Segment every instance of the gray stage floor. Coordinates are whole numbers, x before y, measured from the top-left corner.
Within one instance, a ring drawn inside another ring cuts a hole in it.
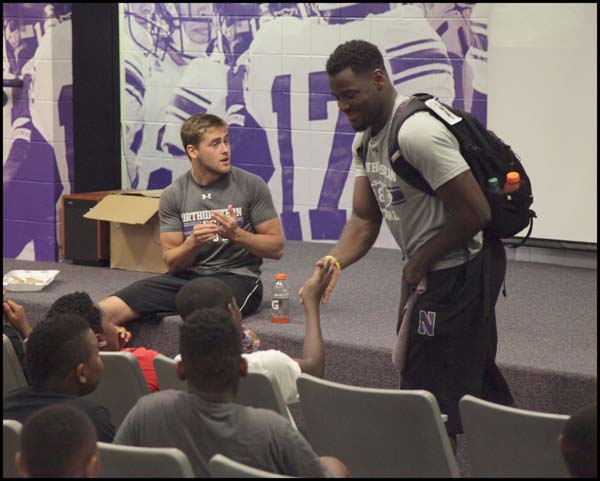
[[[569,414],[597,399],[597,270],[534,263],[509,261],[506,278],[507,298],[500,297],[497,307],[498,335],[499,339],[497,361],[507,380],[519,407],[544,412]],[[391,359],[402,264],[400,250],[375,248],[371,250],[362,260],[343,272],[328,304],[321,309],[322,329],[326,344],[326,379],[365,387],[397,388],[398,380]],[[295,357],[302,356],[303,310],[295,295],[314,268],[314,262],[331,248],[331,244],[288,241],[281,261],[265,260],[263,268],[264,297],[261,310],[244,321],[260,335],[262,348],[277,348]],[[53,301],[62,295],[79,290],[87,291],[97,301],[134,281],[153,274],[59,263],[42,263],[3,259],[3,274],[13,269],[60,269],[60,273],[52,284],[42,291],[33,293],[8,293],[9,297],[25,306],[33,324],[41,319]],[[178,316],[170,316],[158,323],[145,320],[130,322],[127,327],[133,332],[132,345],[152,348],[172,357],[178,353],[178,325],[182,322]],[[277,272],[286,272],[293,295],[291,303],[291,322],[286,325],[271,324],[269,307],[272,283]],[[457,458],[461,476],[470,476],[470,466],[464,441],[460,435]],[[299,428],[303,429],[302,413],[299,404],[289,406]]]
[[[589,389],[595,389],[597,374],[597,270],[533,263],[508,261],[506,281],[507,297],[500,296],[497,307],[498,331],[498,365],[513,373],[522,373],[524,382],[532,385],[559,382],[541,389],[565,391],[563,398],[580,384],[585,385],[585,399],[589,398]],[[349,380],[337,371],[345,369],[341,361],[348,355],[355,382],[363,385],[395,387],[396,377],[391,363],[402,263],[400,250],[375,248],[360,261],[343,272],[328,304],[322,307],[322,331],[327,344],[327,363],[333,367],[334,380]],[[295,295],[314,268],[314,262],[330,249],[330,244],[288,241],[283,258],[279,261],[265,260],[263,267],[264,298],[261,310],[244,321],[260,335],[265,347],[283,347],[299,353],[304,330],[302,308]],[[86,290],[97,301],[135,280],[152,274],[74,265],[66,263],[40,263],[3,259],[3,273],[13,269],[61,269],[60,273],[52,284],[42,291],[34,293],[9,293],[10,297],[28,306],[34,323],[58,296],[77,290]],[[130,323],[138,344],[157,349],[170,356],[176,353],[177,335],[175,325],[181,320],[170,317],[159,325],[142,322]],[[294,295],[291,301],[291,321],[288,325],[271,324],[269,305],[272,282],[277,272],[285,272]],[[545,406],[559,412],[572,408],[570,404],[553,402]],[[577,384],[570,387],[559,384],[567,378]],[[359,371],[366,373],[361,383]],[[525,406],[541,406],[524,401]],[[372,372],[375,367],[385,372]]]

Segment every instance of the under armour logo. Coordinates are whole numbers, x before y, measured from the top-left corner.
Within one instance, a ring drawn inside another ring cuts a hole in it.
[[[202,194],[202,198],[203,200],[208,199],[212,199],[212,194],[210,193],[206,194]]]

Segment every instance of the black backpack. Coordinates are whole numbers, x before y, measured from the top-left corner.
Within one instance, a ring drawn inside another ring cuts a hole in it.
[[[400,128],[404,121],[413,114],[420,111],[427,111],[444,124],[455,136],[459,143],[461,152],[483,192],[491,208],[492,218],[484,230],[484,235],[499,238],[512,237],[529,225],[529,231],[519,245],[523,245],[531,234],[535,212],[529,208],[533,201],[531,182],[519,158],[510,147],[495,135],[492,131],[488,130],[470,113],[445,105],[429,94],[415,94],[395,111],[390,130],[388,152],[392,169],[403,180],[416,188],[431,195],[436,195],[422,175],[402,157],[397,139]],[[488,178],[497,177],[502,188],[506,180],[506,174],[511,171],[520,173],[520,185],[518,190],[510,193],[497,193],[488,191]],[[368,137],[364,135],[357,152],[360,159],[365,165]]]

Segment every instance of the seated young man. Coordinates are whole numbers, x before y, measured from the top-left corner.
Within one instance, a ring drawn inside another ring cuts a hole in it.
[[[98,339],[100,351],[119,352],[129,352],[137,358],[150,392],[154,392],[160,389],[153,363],[158,351],[147,349],[143,347],[125,347],[132,335],[122,327],[118,327],[108,321],[100,308],[94,304],[88,293],[84,292],[76,292],[61,297],[54,302],[48,311],[47,316],[63,313],[73,313],[78,314],[85,318]]]
[[[320,323],[320,300],[336,266],[330,265],[327,270],[321,268],[317,268],[303,286],[302,295],[305,314],[305,333],[302,358],[294,359],[281,351],[272,349],[242,354],[248,363],[248,372],[271,372],[277,380],[285,403],[291,403],[298,402],[298,394],[296,382],[302,372],[322,378],[324,374],[324,347]],[[242,317],[234,297],[228,287],[217,279],[211,278],[198,278],[187,283],[179,292],[176,299],[177,311],[185,321],[197,309],[219,306],[227,308],[240,328]],[[179,360],[181,356],[177,356],[175,360]]]
[[[23,423],[35,412],[44,407],[57,404],[66,403],[73,405],[84,411],[90,418],[95,426],[99,441],[111,443],[115,432],[108,409],[82,397],[94,391],[98,385],[103,372],[103,364],[99,354],[98,342],[93,331],[82,317],[74,314],[60,314],[45,320],[34,327],[29,336],[26,347],[26,358],[31,381],[31,386],[11,390],[3,396],[3,419],[12,419]]]
[[[87,415],[79,409],[68,404],[58,404],[41,409],[28,418],[22,428],[20,436],[20,451],[17,452],[15,462],[21,476],[34,478],[43,477],[63,478],[61,477],[90,478],[97,477],[98,469],[98,454],[96,429]]]
[[[262,285],[260,277],[262,258],[279,259],[283,254],[284,241],[279,218],[266,183],[258,176],[231,165],[228,129],[227,124],[219,117],[209,114],[196,114],[185,121],[181,128],[183,147],[191,162],[191,169],[176,180],[162,192],[159,205],[160,243],[168,273],[138,281],[99,302],[99,306],[113,323],[118,324],[141,317],[162,317],[175,314],[175,297],[180,288],[190,280],[200,276],[211,276],[220,279],[230,287],[243,314],[250,315],[258,309],[262,300]]]
[[[159,352],[141,347],[125,347],[132,335],[125,328],[116,326],[106,320],[106,316],[93,302],[88,293],[84,292],[74,292],[60,297],[54,302],[45,317],[51,317],[57,314],[69,313],[76,314],[84,318],[94,332],[98,340],[100,351],[122,351],[131,353],[137,358],[150,392],[159,390],[158,378],[153,365],[153,360]],[[23,307],[13,301],[5,301],[5,317],[23,339],[27,338],[32,329]]]
[[[197,477],[209,477],[208,463],[213,455],[219,453],[244,464],[270,472],[299,477],[321,477],[328,475],[348,476],[347,468],[336,458],[319,459],[302,435],[284,418],[273,411],[240,405],[235,402],[239,381],[247,372],[247,362],[241,355],[241,331],[228,310],[221,307],[196,310],[180,327],[180,350],[182,359],[177,366],[177,374],[180,379],[187,380],[188,391],[167,390],[142,397],[125,418],[115,437],[115,443],[136,446],[159,447],[176,447],[186,454]]]

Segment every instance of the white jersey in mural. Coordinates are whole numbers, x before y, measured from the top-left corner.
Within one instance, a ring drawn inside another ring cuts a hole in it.
[[[322,18],[281,17],[262,24],[249,50],[249,66],[245,93],[248,110],[267,132],[272,157],[279,160],[280,183],[277,175],[269,185],[276,203],[281,202],[281,215],[286,238],[301,240],[337,239],[346,221],[346,214],[351,204],[353,182],[349,177],[352,156],[351,147],[354,132],[344,115],[340,113],[334,98],[330,93],[325,65],[328,57],[340,43],[352,39],[368,39],[378,46],[384,57],[392,82],[400,94],[407,95],[423,91],[429,92],[450,103],[454,100],[453,72],[444,44],[416,6],[401,6],[400,10],[368,15],[364,18],[337,24],[326,23]],[[283,55],[273,55],[278,48],[275,38],[282,38]],[[308,49],[312,49],[310,57],[306,55]]]

